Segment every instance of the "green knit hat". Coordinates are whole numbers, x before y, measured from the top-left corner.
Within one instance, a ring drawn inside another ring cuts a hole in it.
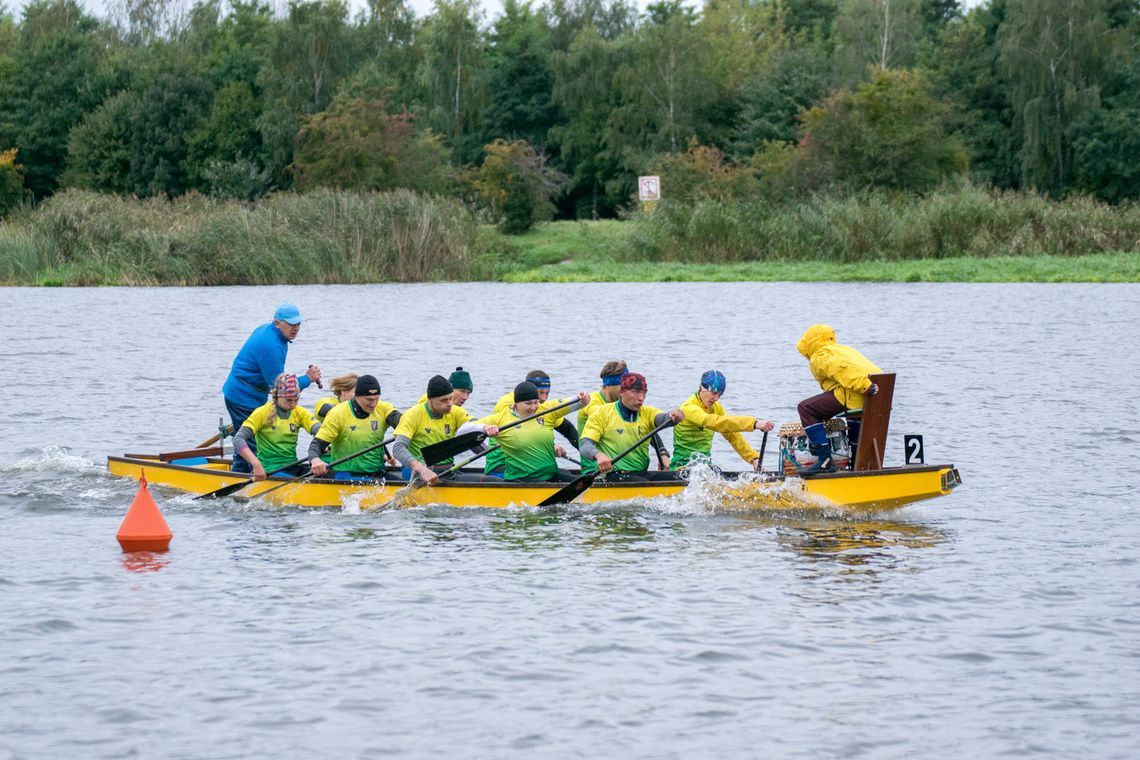
[[[451,373],[448,379],[451,384],[455,389],[464,390],[468,392],[473,392],[473,384],[470,374],[461,367],[457,367],[455,371]]]

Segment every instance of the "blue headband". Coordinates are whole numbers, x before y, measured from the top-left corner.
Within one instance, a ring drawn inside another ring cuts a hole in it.
[[[542,389],[551,387],[551,381],[549,377],[540,377],[536,378],[533,378],[527,381],[531,383],[536,386],[536,388]]]
[[[602,386],[619,386],[623,377],[628,374],[628,370],[618,374],[606,375],[602,376]]]

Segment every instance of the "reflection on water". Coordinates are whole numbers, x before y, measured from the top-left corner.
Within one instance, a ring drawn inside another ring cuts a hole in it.
[[[121,564],[124,570],[133,573],[144,573],[157,572],[168,566],[171,561],[168,554],[145,551],[124,553]]]
[[[858,521],[829,520],[794,524],[784,524],[784,529],[778,533],[778,544],[808,559],[836,561],[851,567],[874,566],[887,566],[898,558],[895,549],[926,549],[934,547],[948,539],[945,532],[937,528],[909,522],[894,522],[882,520]]]

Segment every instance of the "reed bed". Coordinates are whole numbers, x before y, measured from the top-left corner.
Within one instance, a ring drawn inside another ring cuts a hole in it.
[[[1135,273],[1140,244],[1140,205],[1109,206],[1081,196],[1058,202],[1028,193],[992,192],[961,184],[923,197],[871,193],[850,197],[819,197],[780,204],[755,201],[663,203],[649,213],[635,213],[628,221],[568,222],[541,225],[525,235],[510,238],[479,222],[475,214],[459,200],[400,191],[378,194],[325,191],[274,194],[251,205],[190,195],[173,200],[128,198],[77,191],[65,191],[35,208],[21,208],[0,225],[0,283],[48,285],[216,285],[461,280],[763,280],[771,275],[757,265],[785,264],[780,279],[851,279],[993,281],[1140,281]]]
[[[328,190],[304,194],[280,193],[253,204],[216,200],[193,194],[176,199],[137,199],[79,191],[62,192],[34,210],[21,211],[0,227],[0,278],[10,282],[36,282],[42,284],[131,284],[211,285],[461,280],[478,276],[479,225],[460,201],[403,191],[367,194]]]
[[[626,260],[725,264],[752,261],[810,262],[855,262],[1019,256],[1079,256],[1097,253],[1140,251],[1140,208],[1136,205],[1111,206],[1082,196],[1058,202],[1030,193],[995,192],[959,185],[924,197],[871,193],[845,198],[817,197],[799,203],[729,202],[706,200],[684,203],[663,203],[651,212],[635,214],[622,257]]]

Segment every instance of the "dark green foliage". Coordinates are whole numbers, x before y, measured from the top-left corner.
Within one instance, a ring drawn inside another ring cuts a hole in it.
[[[131,122],[131,146],[130,179],[132,192],[142,197],[161,194],[172,197],[183,194],[193,187],[187,159],[190,136],[204,119],[208,111],[211,95],[208,84],[200,77],[182,72],[170,72],[158,76],[154,82],[139,95]]]
[[[506,0],[501,17],[497,19],[491,32],[486,74],[486,91],[489,95],[487,107],[483,115],[483,127],[488,139],[525,140],[533,145],[544,145],[547,141],[547,132],[556,123],[557,111],[552,98],[554,76],[551,60],[551,37],[545,13],[532,12],[529,5],[521,5],[515,0]]]
[[[1140,61],[1134,61],[1129,64],[1120,63],[1108,84],[1104,99],[1104,108],[1090,112],[1074,126],[1074,149],[1078,187],[1106,201],[1115,202],[1140,199],[1140,86]]]
[[[9,63],[0,69],[0,147],[18,146],[26,185],[38,199],[55,191],[65,162],[69,130],[102,101],[102,93],[95,87],[98,67],[105,54],[96,20],[84,14],[74,0],[37,0],[26,7]]]
[[[0,9],[0,150],[17,149],[23,185],[36,203],[66,185],[116,193],[174,196],[189,192],[247,200],[294,187],[294,169],[302,187],[413,188],[471,199],[471,185],[454,181],[485,161],[484,146],[522,140],[568,178],[553,201],[562,216],[615,218],[633,210],[637,176],[659,169],[674,172],[674,187],[724,189],[723,172],[749,179],[728,194],[757,193],[769,199],[889,188],[901,192],[928,192],[968,162],[971,181],[987,187],[1037,190],[1058,198],[1077,191],[1117,202],[1137,198],[1138,77],[1131,73],[1140,52],[1140,0],[988,0],[965,9],[958,0],[854,0],[712,0],[700,4],[671,0],[647,4],[640,16],[631,0],[507,0],[501,15],[488,19],[479,0],[441,0],[418,20],[406,0],[375,0],[353,15],[347,0],[195,0],[184,9],[166,0],[134,0],[114,7],[114,23],[86,15],[75,0],[33,0],[18,19]],[[521,220],[536,216],[524,193],[502,201]],[[929,82],[908,95],[904,81]]]
[[[734,152],[741,156],[751,155],[766,141],[795,141],[800,113],[824,97],[834,83],[830,62],[822,51],[813,47],[789,47],[777,51],[767,62],[763,69],[744,82],[739,95],[740,111],[733,141]]]

